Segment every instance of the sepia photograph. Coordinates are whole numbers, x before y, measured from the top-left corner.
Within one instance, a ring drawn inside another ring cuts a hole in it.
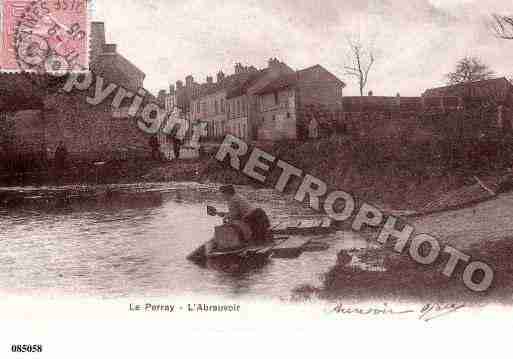
[[[392,322],[389,333],[408,332],[397,323],[461,334],[468,319],[513,318],[513,2],[506,0],[131,0],[0,0],[0,316],[5,320],[0,347],[6,358],[96,358],[167,357],[179,354],[165,347],[175,341],[194,357],[209,355],[218,335],[237,349],[233,356],[269,356],[273,354],[306,357],[337,354],[319,341],[330,342],[340,324],[347,341],[368,346],[370,331]],[[139,328],[141,335],[170,343],[149,348],[149,341],[132,339],[131,328]],[[301,351],[299,343],[316,342],[316,351]],[[86,341],[90,344],[80,353],[74,351]],[[110,320],[109,326],[92,323]]]

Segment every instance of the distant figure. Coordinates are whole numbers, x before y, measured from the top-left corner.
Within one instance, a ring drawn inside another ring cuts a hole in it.
[[[226,201],[227,201],[229,212],[224,214],[223,216],[226,223],[241,221],[246,223],[251,228],[253,237],[252,240],[256,242],[264,242],[270,239],[268,232],[270,227],[270,223],[267,215],[264,210],[255,207],[242,197],[236,194],[234,187],[230,185],[220,187],[220,191]]]
[[[174,125],[170,133],[169,134],[170,139],[172,140],[173,146],[174,157],[177,161],[180,157],[181,147],[183,143],[179,136],[181,125],[177,124],[178,125]]]
[[[149,141],[149,143],[151,150],[151,155],[153,160],[161,161],[160,160],[160,153],[159,146],[160,148],[159,142],[157,136],[152,136]]]
[[[66,167],[67,159],[68,155],[68,151],[64,142],[60,141],[58,146],[55,152],[54,161],[55,159],[55,165],[56,169],[60,170],[64,170]]]
[[[173,140],[173,145],[174,156],[177,161],[180,157],[182,142],[180,139],[175,136]]]

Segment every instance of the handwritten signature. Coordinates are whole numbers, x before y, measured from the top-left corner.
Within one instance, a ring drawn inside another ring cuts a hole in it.
[[[466,306],[463,304],[457,304],[453,303],[449,304],[434,304],[430,303],[432,304],[427,304],[423,306],[420,312],[419,319],[428,322],[435,319],[443,317],[456,312],[464,308]]]
[[[410,314],[416,314],[418,319],[422,321],[427,322],[452,314],[464,308],[465,304],[459,304],[453,303],[447,304],[429,303],[422,306],[420,310],[416,309],[417,310],[412,309],[400,310],[389,307],[386,302],[382,307],[374,307],[362,308],[345,306],[342,304],[337,304],[330,312],[343,315],[379,316],[398,316]]]

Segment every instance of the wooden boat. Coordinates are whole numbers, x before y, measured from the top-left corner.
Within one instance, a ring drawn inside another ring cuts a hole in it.
[[[251,267],[265,264],[271,258],[272,254],[271,248],[276,244],[274,242],[259,246],[248,246],[237,248],[222,250],[213,250],[209,251],[207,248],[214,242],[214,239],[201,246],[193,252],[186,258],[197,265],[213,267],[224,269],[224,267],[232,267],[236,265],[239,267]]]
[[[304,251],[311,251],[316,248],[309,248],[308,246],[312,241],[307,237],[311,236],[332,233],[338,230],[337,226],[330,220],[325,218],[320,218],[312,220],[292,221],[286,223],[282,223],[274,227],[269,233],[267,239],[263,239],[257,243],[245,245],[231,246],[224,248],[215,248],[215,244],[221,242],[230,242],[237,243],[238,239],[238,233],[226,229],[225,226],[216,227],[215,237],[192,252],[187,258],[191,262],[204,266],[209,266],[213,263],[231,267],[234,263],[242,266],[267,263],[271,258],[291,259],[299,257]],[[216,215],[218,211],[210,207],[206,210],[209,215]],[[320,250],[326,249],[326,247],[316,246]]]

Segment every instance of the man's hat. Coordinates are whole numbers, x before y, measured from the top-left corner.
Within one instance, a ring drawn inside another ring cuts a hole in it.
[[[219,191],[224,194],[233,195],[235,194],[235,189],[233,185],[224,185],[219,188]]]

